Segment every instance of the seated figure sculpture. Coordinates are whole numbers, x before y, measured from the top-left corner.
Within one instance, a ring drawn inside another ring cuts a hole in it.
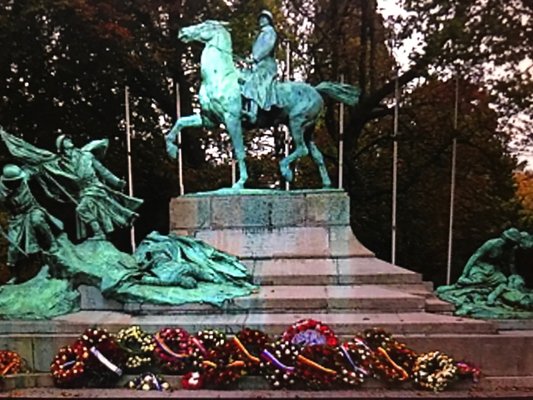
[[[511,228],[504,231],[499,238],[491,239],[484,243],[470,258],[465,266],[463,271],[457,282],[458,286],[473,286],[477,285],[488,286],[493,286],[506,282],[508,275],[516,273],[515,258],[515,254],[516,246],[521,244],[522,237],[521,233],[515,228]]]
[[[440,287],[435,291],[439,297],[456,304],[456,313],[460,315],[468,315],[489,318],[511,318],[530,317],[533,310],[533,291],[527,287],[524,279],[518,272],[516,261],[516,251],[532,248],[532,235],[512,227],[504,231],[500,237],[488,240],[471,256],[456,284]]]
[[[248,102],[248,107],[243,109],[243,113],[248,119],[249,123],[253,125],[257,122],[257,114],[260,109],[268,111],[279,102],[277,98],[275,81],[277,73],[277,63],[275,57],[276,46],[278,41],[277,37],[277,33],[274,27],[273,16],[268,10],[262,10],[258,17],[258,23],[260,30],[256,38],[252,47],[251,60],[251,70],[247,77],[245,77],[242,89],[243,96]]]

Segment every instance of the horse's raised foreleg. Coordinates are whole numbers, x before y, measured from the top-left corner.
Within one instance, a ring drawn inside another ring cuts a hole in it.
[[[203,127],[201,115],[197,114],[191,115],[179,118],[169,132],[165,137],[166,146],[166,150],[169,156],[174,159],[177,158],[178,147],[176,144],[176,139],[178,134],[182,129],[192,127]]]
[[[233,184],[232,189],[242,189],[248,178],[247,168],[245,160],[245,153],[241,122],[240,117],[236,117],[232,115],[228,115],[225,120],[225,125],[231,139],[235,157],[238,163],[239,169],[239,180]]]
[[[311,138],[311,134],[309,134],[309,139],[306,138],[306,144],[311,156],[318,167],[322,182],[323,188],[331,188],[331,180],[328,173],[324,160],[323,155],[314,142]]]
[[[280,161],[280,171],[282,176],[287,182],[291,182],[294,176],[293,172],[290,167],[290,164],[296,160],[307,155],[308,155],[308,149],[305,144],[304,139],[304,127],[301,119],[297,119],[293,120],[291,118],[289,125],[290,132],[296,149],[286,157]]]

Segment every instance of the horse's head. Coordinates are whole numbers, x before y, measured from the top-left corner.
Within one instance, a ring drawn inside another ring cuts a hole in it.
[[[213,20],[207,20],[207,21],[180,29],[178,36],[179,39],[186,43],[193,41],[197,41],[207,43],[222,33],[228,33],[225,27],[228,24],[224,22]]]

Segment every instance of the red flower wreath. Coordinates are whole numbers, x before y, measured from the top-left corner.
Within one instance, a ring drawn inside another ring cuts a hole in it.
[[[341,356],[334,347],[324,345],[305,346],[301,351],[297,358],[295,373],[309,388],[317,390],[330,389],[337,382],[339,375],[335,368],[341,361]]]
[[[196,371],[200,373],[200,376],[192,375],[186,380],[198,383],[193,386],[198,386],[199,378],[201,386],[212,389],[220,389],[229,387],[239,379],[246,374],[246,364],[234,341],[226,341],[226,338],[217,333],[204,331],[200,336],[206,338],[207,344],[214,347],[206,348],[203,341],[195,338],[196,349],[194,351],[195,359],[194,359]]]
[[[221,389],[229,387],[245,375],[246,366],[243,360],[235,359],[235,353],[227,352],[219,348],[208,351],[207,355],[200,365],[202,378],[204,382],[204,386],[211,389]]]
[[[25,368],[24,361],[19,354],[13,351],[7,350],[0,350],[0,377],[9,374],[16,374],[22,372]]]
[[[295,385],[297,380],[294,372],[295,368],[296,360],[299,354],[299,348],[287,341],[279,341],[279,340],[266,346],[261,353],[260,373],[271,385],[275,389],[289,388]]]
[[[50,366],[50,369],[52,377],[56,386],[63,387],[79,388],[87,385],[89,377],[87,369],[86,362],[90,356],[89,349],[80,342],[76,342],[75,346],[65,346],[59,349]]]
[[[407,365],[412,366],[411,358],[414,353],[410,353],[408,349],[404,351],[405,349],[398,341],[388,345],[388,348],[378,347],[374,353],[375,357],[375,361],[373,365],[373,370],[375,375],[378,379],[382,379],[390,383],[396,383],[406,381],[412,375],[412,367],[405,367]]]
[[[196,335],[190,339],[192,350],[192,369],[198,370],[201,368],[203,360],[207,357],[210,350],[221,349],[225,345],[227,338],[225,334],[217,330],[209,329],[198,331]]]
[[[87,368],[91,375],[91,386],[104,386],[115,382],[123,373],[122,367],[126,358],[124,352],[119,345],[109,333],[106,329],[96,327],[85,330],[78,341],[75,346],[80,345],[88,348],[89,352],[89,357],[86,362]]]
[[[355,338],[351,341],[343,343],[338,347],[338,352],[342,357],[342,361],[335,367],[340,374],[340,379],[346,384],[352,387],[356,387],[362,384],[366,378],[373,375],[372,366],[375,361],[374,352],[365,342],[358,338]]]
[[[259,374],[261,360],[260,355],[265,346],[271,342],[270,337],[262,331],[245,328],[237,333],[232,339],[227,342],[227,347],[236,354],[239,359],[245,362],[246,368],[246,372],[249,374]]]
[[[178,327],[172,328],[166,328],[162,329],[154,335],[156,346],[154,352],[154,358],[164,373],[179,374],[189,371],[191,367],[193,347],[190,334],[184,329]]]
[[[293,344],[305,346],[310,345],[326,345],[334,347],[339,344],[339,340],[329,326],[319,321],[311,319],[303,319],[290,326],[282,335],[282,340],[287,341]]]

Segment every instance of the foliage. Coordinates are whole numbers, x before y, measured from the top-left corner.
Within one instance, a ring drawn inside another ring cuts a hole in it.
[[[525,230],[530,232],[533,231],[533,171],[529,170],[515,172],[514,176],[517,186],[517,197],[522,206],[520,217],[521,224]]]
[[[468,258],[479,244],[500,232],[517,218],[518,205],[515,200],[512,176],[515,160],[506,153],[507,136],[496,130],[497,116],[490,108],[484,91],[472,85],[461,84],[460,118],[457,131],[453,131],[453,81],[443,83],[433,80],[406,96],[401,108],[398,139],[397,259],[398,264],[423,273],[426,278],[444,284],[447,254],[450,198],[451,151],[453,138],[457,138],[457,160],[453,234],[453,255],[452,276],[458,275]],[[390,121],[372,125],[361,139],[362,148],[357,171],[350,183],[355,187],[352,199],[354,213],[353,222],[359,238],[382,258],[389,259],[391,246],[392,137],[386,135],[390,130]]]
[[[176,39],[179,28],[209,18],[229,21],[237,60],[248,55],[256,32],[256,16],[262,7],[272,10],[281,41],[277,54],[281,71],[285,69],[283,44],[290,43],[293,54],[291,66],[296,75],[315,83],[324,80],[338,80],[340,75],[363,90],[359,104],[345,112],[345,186],[352,199],[353,224],[364,243],[384,259],[389,259],[392,123],[395,65],[391,47],[418,33],[420,47],[411,56],[410,64],[399,72],[398,84],[403,92],[398,141],[400,146],[398,222],[398,262],[425,273],[429,277],[442,280],[447,240],[451,139],[457,136],[458,144],[454,272],[477,245],[517,218],[511,174],[514,163],[506,148],[510,138],[501,127],[521,112],[526,120],[531,116],[531,68],[525,71],[523,61],[532,54],[531,3],[524,0],[502,2],[495,0],[452,1],[432,0],[405,0],[406,13],[394,21],[384,21],[378,11],[378,0],[239,0],[170,1],[64,0],[0,0],[0,44],[6,57],[0,58],[0,124],[10,131],[43,148],[52,149],[57,132],[72,133],[78,146],[96,137],[109,137],[112,143],[105,162],[118,175],[127,176],[124,105],[124,86],[130,86],[134,194],[145,199],[137,229],[138,240],[154,228],[166,232],[168,198],[178,193],[177,165],[165,156],[162,135],[176,117],[174,83],[179,83],[182,115],[192,114],[199,82],[199,44],[187,45]],[[186,191],[195,192],[229,185],[231,177],[226,137],[218,132],[184,130],[183,147]],[[283,132],[275,130],[272,135],[273,148],[250,160],[251,186],[270,187],[280,181],[277,166],[283,149]],[[324,122],[317,127],[316,137],[326,159],[332,178],[337,174],[338,106],[328,102]],[[308,159],[296,164],[296,182],[292,187],[318,187],[318,176]],[[447,79],[456,71],[461,79],[460,123],[456,133],[452,128],[453,87]],[[254,150],[259,133],[249,132],[246,141]],[[0,150],[0,161],[6,162],[6,153]],[[115,239],[124,242],[125,234]]]
[[[134,194],[145,199],[138,231],[139,239],[154,228],[164,232],[168,229],[167,213],[158,211],[167,207],[169,197],[177,193],[177,165],[164,156],[163,131],[175,115],[175,97],[173,83],[179,82],[183,114],[191,112],[192,95],[189,89],[198,81],[197,76],[184,75],[184,71],[193,67],[179,61],[187,54],[197,54],[197,49],[187,47],[176,39],[180,27],[190,24],[193,18],[218,18],[228,10],[224,1],[184,1],[180,2],[154,1],[29,0],[16,1],[0,0],[0,44],[7,57],[0,58],[0,123],[9,131],[40,147],[54,149],[55,137],[60,131],[74,136],[75,144],[81,145],[94,138],[109,137],[110,149],[104,162],[117,174],[125,177],[127,173],[124,85],[129,85],[132,132]],[[201,170],[206,163],[201,138],[189,135],[183,141],[185,167]],[[119,235],[114,239],[127,244],[127,235]],[[7,153],[2,149],[1,153],[4,161]],[[162,117],[166,124],[161,126]]]

